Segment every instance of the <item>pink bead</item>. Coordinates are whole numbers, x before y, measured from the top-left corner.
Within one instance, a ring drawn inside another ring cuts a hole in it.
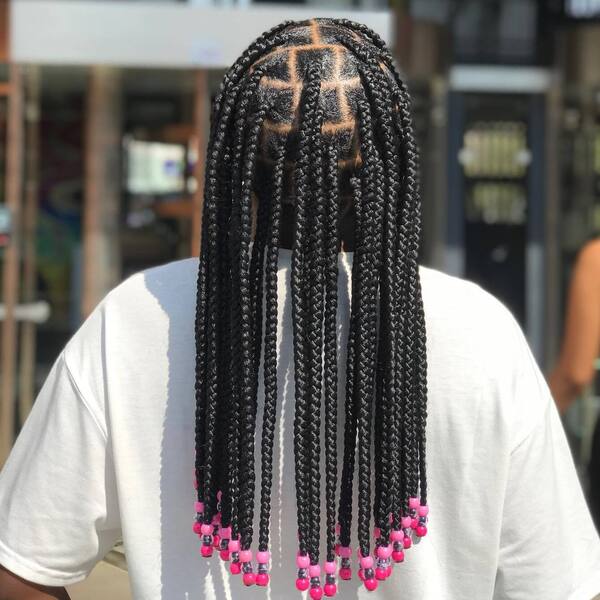
[[[320,565],[316,564],[314,565],[310,565],[309,568],[309,575],[311,578],[316,577],[320,577],[321,573]]]
[[[338,542],[335,546],[335,552],[337,556],[340,556],[340,550],[341,546]]]
[[[213,538],[213,547],[218,548],[219,548],[220,544],[220,538],[218,535],[214,535]]]
[[[221,523],[221,513],[217,513],[213,516],[212,523],[213,525],[217,525]]]
[[[225,561],[228,561],[230,558],[230,554],[229,550],[221,550],[220,553],[220,558]]]
[[[382,559],[388,559],[391,554],[392,550],[391,546],[379,546],[377,549],[377,556]]]
[[[377,580],[384,580],[386,577],[386,569],[381,567],[379,567],[375,569],[375,576]]]
[[[411,497],[410,499],[409,497],[409,508],[412,509],[418,509],[418,508],[420,505],[419,499],[415,497]]]
[[[269,562],[270,558],[270,552],[268,551],[258,551],[256,555],[257,561],[258,563],[262,564],[266,564]]]
[[[204,506],[203,502],[197,501],[194,504],[194,508],[197,513],[203,513],[204,511]]]
[[[234,575],[236,575],[240,574],[241,570],[241,564],[238,562],[231,562],[230,565],[230,573]]]
[[[352,572],[350,568],[341,568],[339,572],[340,578],[343,580],[350,580],[352,576]]]
[[[365,569],[372,568],[373,564],[373,557],[369,555],[370,556],[365,556],[360,558],[360,564],[363,569]]]
[[[366,579],[365,581],[364,579],[364,584],[367,590],[369,591],[373,591],[377,589],[378,585],[378,581],[375,579]]]
[[[386,569],[386,578],[389,578],[391,576],[392,572],[392,567],[393,566],[389,565],[388,566]]]
[[[269,575],[266,573],[258,573],[256,576],[256,584],[259,586],[263,587],[268,585],[269,581]]]
[[[373,534],[375,538],[379,538],[381,535],[381,531],[379,527],[375,527],[373,531]]]
[[[201,526],[201,531],[202,535],[211,535],[213,531],[213,527],[210,524],[204,523]]]
[[[239,556],[240,562],[244,563],[253,561],[252,560],[252,552],[249,550],[244,550],[240,551]]]
[[[401,525],[403,529],[410,528],[412,520],[412,518],[410,517],[403,517],[401,520]]]
[[[401,542],[404,537],[404,532],[401,530],[392,530],[391,535],[391,540],[394,542]]]
[[[324,566],[325,568],[325,573],[328,574],[335,574],[337,566],[335,561],[326,561]]]
[[[310,596],[312,600],[321,600],[321,599],[323,595],[323,589],[319,586],[317,587],[312,587],[310,590]]]
[[[411,521],[411,527],[413,530],[417,528],[419,524],[419,523],[418,519],[414,518]]]
[[[240,544],[239,540],[236,540],[230,539],[228,546],[229,551],[232,552],[239,552],[240,548]]]
[[[409,549],[412,545],[412,540],[409,536],[405,536],[403,540],[403,545],[404,549]]]
[[[361,581],[365,581],[364,572],[362,568],[358,570],[358,576]]]
[[[420,505],[418,509],[418,515],[422,517],[424,517],[428,515],[429,511],[429,507],[426,505]]]
[[[392,554],[392,558],[396,563],[403,562],[404,558],[404,552],[402,551],[393,551]]]
[[[222,496],[222,492],[220,489],[217,493],[217,500],[220,501],[221,501]]]
[[[305,591],[309,588],[310,584],[309,579],[307,578],[299,578],[297,579],[296,580],[296,589],[300,591]]]
[[[337,585],[332,583],[326,583],[324,587],[324,592],[326,597],[332,597],[336,595],[337,591]]]
[[[416,535],[419,537],[423,537],[427,534],[427,530],[426,526],[422,525],[418,525],[416,529]]]
[[[297,555],[296,562],[298,568],[308,568],[310,564],[310,559],[308,555]]]
[[[253,586],[256,582],[256,575],[252,572],[247,572],[243,574],[243,581],[244,585],[249,586]]]
[[[340,549],[340,557],[345,558],[351,558],[352,554],[352,550],[351,547],[347,546],[342,546]]]
[[[339,535],[341,531],[341,526],[338,522],[338,524],[336,524],[335,529],[336,534],[338,534]]]
[[[201,548],[201,555],[206,558],[208,558],[212,556],[213,552],[213,548],[212,546],[202,545]]]
[[[201,534],[201,524],[197,522],[194,522],[193,527],[194,534],[195,533],[199,535]]]
[[[222,539],[230,539],[231,537],[231,527],[221,527],[219,530],[219,534]]]

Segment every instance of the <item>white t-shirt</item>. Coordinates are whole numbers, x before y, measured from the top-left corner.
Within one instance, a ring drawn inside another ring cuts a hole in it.
[[[192,482],[194,447],[194,318],[197,259],[182,260],[134,275],[109,293],[69,342],[55,364],[0,476],[0,563],[23,578],[43,584],[59,586],[81,581],[121,535],[124,542],[135,600],[262,599],[295,598],[296,515],[293,470],[293,366],[289,285],[291,251],[282,250],[280,260],[279,384],[278,429],[276,434],[272,513],[272,562],[270,591],[255,587],[245,589],[239,577],[231,576],[216,554],[208,561],[199,555],[199,540],[192,530],[194,492]],[[554,403],[517,323],[503,305],[476,285],[422,266],[421,273],[428,339],[428,397],[427,452],[430,514],[429,533],[420,544],[407,551],[405,563],[396,566],[391,577],[370,594],[357,581],[339,582],[339,598],[434,600],[589,600],[600,591],[600,541],[589,516]],[[350,255],[340,255],[340,320],[348,320]]]

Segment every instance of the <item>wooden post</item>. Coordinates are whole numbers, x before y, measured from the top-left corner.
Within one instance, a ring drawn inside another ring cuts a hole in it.
[[[192,229],[191,242],[191,256],[198,256],[200,251],[202,220],[202,213],[204,194],[204,186],[207,136],[208,124],[208,107],[210,102],[208,86],[208,73],[206,69],[197,71],[195,78],[194,107],[194,125],[195,135],[194,142],[197,158],[194,173],[197,184],[193,199]]]
[[[86,109],[85,165],[83,244],[83,276],[82,317],[86,317],[109,290],[119,282],[121,266],[119,235],[121,179],[119,165],[121,150],[121,84],[119,71],[112,68],[95,66],[90,68],[90,75]]]
[[[0,63],[5,63],[9,62],[9,4],[8,0],[0,0]]]
[[[6,190],[5,194],[6,204],[11,213],[13,222],[13,232],[9,243],[4,252],[3,279],[3,298],[6,314],[2,324],[0,371],[0,465],[4,464],[14,440],[15,402],[15,379],[17,340],[17,325],[14,313],[15,307],[19,299],[20,233],[20,216],[22,189],[23,145],[23,109],[21,68],[13,63],[10,67],[10,93],[8,97],[6,152]]]
[[[23,250],[22,303],[28,303],[36,301],[36,232],[38,205],[39,173],[39,131],[40,109],[39,67],[33,65],[28,67],[24,74],[25,82],[25,145],[26,149],[25,166],[25,187],[23,214]],[[19,372],[19,418],[22,425],[30,411],[34,400],[35,388],[36,322],[26,319],[21,326],[21,334]]]

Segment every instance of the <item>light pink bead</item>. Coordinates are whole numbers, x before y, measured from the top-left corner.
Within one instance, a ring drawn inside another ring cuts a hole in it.
[[[265,564],[269,562],[270,558],[270,552],[268,551],[258,551],[256,555],[257,561],[257,562],[261,564]]]
[[[351,558],[352,554],[352,550],[351,547],[347,546],[342,546],[340,549],[340,556],[343,558]]]
[[[420,507],[419,499],[415,497],[411,497],[410,499],[409,497],[409,508],[412,509],[418,509],[419,505]]]
[[[365,569],[372,568],[373,564],[373,557],[369,555],[370,556],[364,556],[360,558],[360,564],[363,569]]]
[[[211,524],[209,524],[203,523],[201,526],[201,533],[204,535],[211,535],[213,531],[213,528]]]
[[[429,511],[429,507],[426,505],[421,505],[423,506],[419,506],[418,513],[419,516],[424,517],[428,515]]]
[[[401,542],[404,537],[404,532],[401,530],[392,530],[391,535],[391,540],[394,542]]]
[[[253,561],[252,560],[252,554],[251,550],[241,550],[239,554],[239,558],[242,563],[249,562]]]
[[[228,544],[228,548],[230,552],[239,552],[240,546],[240,544],[239,540],[235,540],[231,539]]]
[[[310,565],[309,568],[309,575],[311,578],[316,577],[320,577],[321,573],[320,565],[316,564],[314,565]]]
[[[298,567],[299,568],[308,568],[310,564],[310,559],[308,555],[298,555],[296,559],[296,563]]]
[[[200,501],[196,501],[194,504],[195,510],[195,512],[199,513],[203,513],[204,511],[204,503]]]
[[[324,566],[325,568],[325,573],[330,574],[335,574],[337,566],[335,561],[326,561]]]
[[[377,549],[377,556],[382,559],[386,559],[390,557],[392,550],[391,546],[379,546]]]
[[[231,527],[227,527],[225,528],[221,527],[219,531],[219,534],[222,539],[230,539],[231,537]]]
[[[401,525],[403,529],[406,528],[410,528],[412,520],[412,518],[410,517],[403,517],[401,520]]]

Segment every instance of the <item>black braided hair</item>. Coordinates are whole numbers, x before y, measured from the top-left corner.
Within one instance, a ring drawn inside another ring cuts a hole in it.
[[[356,520],[361,577],[370,591],[390,574],[392,562],[402,562],[404,550],[426,533],[427,509],[426,448],[427,386],[426,331],[418,264],[421,227],[418,163],[408,92],[382,39],[366,27],[340,18],[282,23],[259,37],[228,70],[212,108],[207,160],[196,311],[196,436],[195,473],[197,492],[195,531],[202,537],[202,554],[208,558],[216,545],[233,574],[243,572],[244,584],[268,584],[273,448],[277,425],[278,248],[284,243],[287,217],[293,219],[291,283],[294,365],[294,451],[298,538],[298,590],[309,589],[312,598],[336,595],[336,555],[341,557],[340,577],[350,578],[354,482],[358,493]],[[351,296],[343,389],[338,389],[338,257],[340,250],[353,250]],[[257,569],[251,564],[256,474],[254,462],[258,407],[263,412],[260,440],[260,494]],[[343,465],[337,467],[338,398],[344,398]],[[324,429],[325,536],[321,535],[321,436]],[[322,537],[326,548],[324,588],[319,565]],[[258,394],[261,365],[264,379],[264,397]]]

